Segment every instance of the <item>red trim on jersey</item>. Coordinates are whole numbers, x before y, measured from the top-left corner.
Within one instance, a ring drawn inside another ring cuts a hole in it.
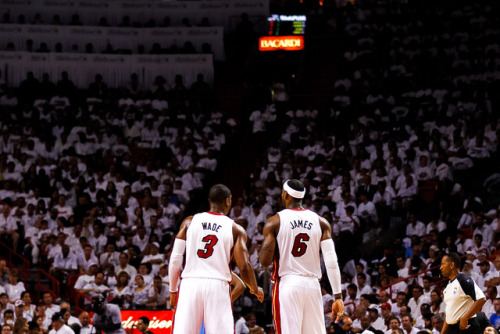
[[[271,278],[272,281],[277,282],[279,279],[279,261],[280,255],[279,257],[279,252],[276,248],[274,255],[273,264],[273,269],[272,273]]]
[[[288,210],[297,211],[306,211],[309,209],[302,209],[288,208]]]
[[[224,216],[224,214],[220,213],[213,212],[209,211],[207,211],[208,214],[217,215]]]
[[[276,334],[282,334],[281,325],[280,312],[279,291],[279,278],[275,283],[274,287],[273,288],[273,296],[272,300],[273,310],[273,318]]]

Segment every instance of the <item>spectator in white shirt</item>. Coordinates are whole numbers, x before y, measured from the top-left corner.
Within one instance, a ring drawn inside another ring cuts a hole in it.
[[[137,275],[137,271],[135,267],[134,267],[129,264],[129,255],[126,253],[121,253],[119,256],[119,264],[115,266],[115,272],[119,274],[120,272],[125,271],[128,275],[130,277],[134,277]]]
[[[159,250],[160,246],[158,242],[152,242],[150,245],[150,249],[151,253],[150,254],[143,257],[142,263],[150,263],[152,266],[152,275],[157,275],[160,266],[164,263],[165,263],[165,259],[164,255],[159,253]]]
[[[5,284],[5,286],[4,287],[10,302],[14,303],[16,300],[21,298],[21,293],[26,290],[25,287],[24,283],[19,281],[19,274],[18,270],[15,268],[10,271],[9,276],[9,283]]]
[[[11,209],[9,205],[5,204],[2,207],[2,213],[0,216],[0,238],[4,238],[8,237],[10,242],[12,242],[13,249],[17,249],[19,237],[18,229],[17,224],[15,217],[10,215]]]
[[[147,308],[160,309],[166,308],[169,303],[170,292],[169,291],[168,286],[164,284],[160,276],[155,276],[153,281],[153,285],[148,289],[148,295]]]
[[[104,230],[104,226],[103,225],[100,221],[96,221],[93,225],[92,228],[93,232],[93,236],[89,237],[88,240],[89,244],[92,245],[96,255],[98,256],[103,252],[105,247],[107,243],[107,237],[103,234]]]
[[[402,325],[402,326],[406,333],[407,334],[416,334],[420,331],[415,327],[413,325],[413,320],[411,315],[405,315],[401,317]]]
[[[378,217],[377,213],[376,208],[373,202],[369,201],[368,198],[367,193],[363,192],[361,192],[359,196],[361,202],[358,207],[358,214],[361,219],[370,227],[378,224]]]
[[[106,251],[101,254],[99,260],[100,258],[100,264],[101,268],[108,268],[110,265],[115,266],[119,264],[119,259],[120,253],[115,251],[116,247],[117,246],[113,243],[108,243],[105,247]]]
[[[53,207],[57,209],[57,212],[58,210],[57,217],[62,216],[67,219],[71,216],[73,215],[73,211],[72,207],[66,204],[67,196],[62,194],[58,196],[58,203]]]
[[[80,292],[85,294],[89,296],[90,297],[107,292],[112,291],[109,287],[104,284],[105,280],[104,279],[104,273],[100,272],[98,272],[95,276],[95,280],[90,282],[86,284]]]
[[[53,276],[57,278],[60,282],[64,282],[68,275],[76,273],[78,269],[77,260],[75,255],[70,251],[70,247],[64,243],[61,247],[61,252],[57,254],[54,258],[53,264],[49,271]]]
[[[379,182],[377,186],[377,191],[374,196],[372,200],[374,204],[385,207],[389,207],[392,205],[392,201],[395,196],[394,191],[393,189],[384,182]]]
[[[88,268],[87,272],[84,274],[79,276],[74,286],[75,290],[78,290],[81,294],[83,289],[88,283],[96,281],[95,280],[95,274],[96,274],[98,270],[98,266],[97,262],[91,261],[89,261]]]
[[[366,274],[361,272],[357,274],[358,290],[358,295],[369,294],[373,293],[373,291],[372,287],[367,284],[366,283]]]
[[[79,316],[79,320],[81,324],[80,330],[80,334],[91,334],[93,329],[93,325],[90,324],[90,317],[88,313],[89,312],[83,311]]]
[[[137,234],[133,236],[133,244],[139,247],[140,251],[143,253],[149,241],[148,237],[146,235],[146,228],[143,226],[139,226],[137,229]]]
[[[425,155],[421,155],[419,159],[419,165],[415,170],[415,174],[417,178],[418,181],[427,181],[433,178],[434,177],[434,173],[432,168],[428,165],[428,157]]]
[[[90,266],[90,264],[98,264],[98,260],[93,251],[93,247],[89,244],[88,244],[83,247],[83,256],[79,257],[77,261],[79,267],[79,271],[82,275],[83,274],[87,272]]]
[[[409,276],[409,270],[408,268],[405,260],[404,257],[400,256],[399,255],[396,259],[396,265],[398,269],[397,271],[399,279],[400,278],[404,278]]]
[[[46,319],[50,319],[54,314],[60,311],[60,306],[55,304],[53,304],[53,298],[51,293],[47,291],[42,294],[42,301],[44,305],[45,309],[45,315]]]
[[[430,304],[430,299],[424,296],[422,287],[416,284],[413,288],[413,297],[409,300],[408,305],[411,309],[411,312],[412,318],[417,319],[420,315],[421,317],[421,311],[420,309],[421,305],[425,303]]]
[[[441,220],[440,219],[438,215],[434,215],[431,219],[431,221],[427,224],[426,229],[426,234],[428,234],[433,230],[440,232],[446,229],[446,223]]]
[[[477,266],[479,266],[480,270],[478,277],[476,281],[477,284],[480,289],[485,293],[486,289],[485,283],[493,278],[494,278],[494,274],[490,271],[490,262],[486,260],[484,260],[477,263]]]
[[[371,304],[367,310],[368,310],[368,314],[370,321],[371,325],[374,329],[383,331],[386,327],[383,318],[379,316],[379,309],[378,305]]]
[[[474,236],[477,234],[481,234],[483,238],[482,242],[481,247],[486,249],[490,252],[490,249],[493,245],[493,239],[494,231],[492,231],[489,225],[485,223],[485,218],[482,213],[477,213],[474,215],[475,221]]]
[[[410,213],[408,219],[408,224],[406,230],[406,235],[407,237],[411,237],[415,235],[421,237],[425,235],[426,228],[424,223],[420,221],[418,221],[415,214],[414,213]]]

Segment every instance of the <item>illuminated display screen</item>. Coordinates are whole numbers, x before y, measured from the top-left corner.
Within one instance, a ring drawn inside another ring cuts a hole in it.
[[[268,18],[269,29],[268,30],[268,36],[288,36],[292,35],[296,36],[300,35],[304,35],[306,24],[306,15],[282,15],[274,14]]]

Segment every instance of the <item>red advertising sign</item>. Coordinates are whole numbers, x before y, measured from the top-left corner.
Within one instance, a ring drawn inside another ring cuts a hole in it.
[[[274,51],[278,50],[295,51],[302,50],[304,47],[304,36],[267,36],[259,38],[259,51]]]
[[[137,334],[141,333],[135,327],[139,318],[145,315],[150,321],[149,328],[153,333],[158,334],[171,334],[172,328],[173,315],[173,311],[169,310],[122,310],[121,313],[122,323],[123,327],[127,333],[132,334]]]

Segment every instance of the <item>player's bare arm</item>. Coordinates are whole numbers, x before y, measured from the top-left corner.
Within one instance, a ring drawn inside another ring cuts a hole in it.
[[[231,301],[233,302],[243,293],[246,288],[245,284],[240,277],[233,272],[231,272],[232,278],[231,284],[233,287],[231,293]]]
[[[257,285],[255,274],[252,265],[250,264],[248,250],[246,245],[247,243],[247,236],[243,228],[235,223],[233,223],[233,235],[235,239],[233,250],[233,255],[240,272],[241,277],[243,281],[249,288],[251,293],[257,297],[261,303],[264,297],[263,289]]]
[[[182,223],[179,231],[176,237],[172,253],[170,260],[169,268],[170,290],[170,305],[174,308],[176,304],[178,295],[177,292],[177,283],[180,276],[182,263],[185,250],[185,243],[187,230],[191,222],[193,217],[189,215]]]
[[[330,317],[336,322],[340,321],[345,312],[340,285],[340,272],[332,238],[332,231],[330,223],[322,217],[319,217],[321,230],[322,230],[321,247],[327,270],[327,275],[333,290],[335,300],[332,306],[332,313]]]
[[[275,252],[276,244],[276,240],[277,232],[279,231],[280,221],[279,215],[277,214],[269,218],[268,218],[264,226],[263,233],[264,239],[262,245],[261,251],[259,253],[259,260],[262,266],[266,267],[270,265],[273,261]]]
[[[176,239],[179,239],[186,240],[186,236],[187,230],[189,227],[189,226],[191,223],[193,216],[188,216],[190,217],[185,218],[180,227],[179,231],[176,236]]]
[[[325,218],[321,217],[319,217],[320,225],[322,232],[322,236],[321,241],[325,240],[332,239],[332,229],[330,224]]]

